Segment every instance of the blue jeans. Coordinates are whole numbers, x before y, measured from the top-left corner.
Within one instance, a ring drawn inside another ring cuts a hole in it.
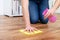
[[[30,20],[31,23],[34,24],[38,22],[40,20],[41,23],[43,24],[47,24],[48,22],[48,18],[46,19],[45,20],[43,14],[42,16],[43,11],[47,8],[49,9],[49,5],[48,0],[29,0],[29,8]]]

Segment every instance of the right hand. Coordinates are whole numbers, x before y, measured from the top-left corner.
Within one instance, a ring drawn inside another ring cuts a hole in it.
[[[49,17],[50,16],[54,15],[55,9],[53,8],[51,9],[48,10],[48,11],[44,16],[45,19]]]
[[[34,27],[28,26],[30,27],[26,27],[25,30],[25,31],[32,32],[36,30],[38,30]]]

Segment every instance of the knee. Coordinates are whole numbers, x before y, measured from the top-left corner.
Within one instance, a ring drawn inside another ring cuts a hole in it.
[[[44,20],[41,20],[42,25],[43,24],[47,24],[48,23],[48,19]]]
[[[31,22],[31,24],[36,24],[37,23],[39,19],[38,18],[34,18],[30,20]]]

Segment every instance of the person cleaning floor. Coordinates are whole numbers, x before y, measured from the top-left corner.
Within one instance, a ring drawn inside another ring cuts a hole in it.
[[[56,9],[59,7],[60,4],[60,0],[56,0],[54,6],[51,9],[49,9],[49,2],[48,2],[49,0],[21,0],[21,3],[22,3],[22,10],[24,15],[24,20],[25,20],[26,27],[25,30],[31,32],[35,30],[38,30],[34,27],[31,26],[31,24],[36,24],[40,20],[40,21],[42,24],[47,24],[49,19],[47,18],[49,15],[54,15],[55,10],[56,11]],[[49,10],[48,11],[45,15],[42,15],[45,9],[48,8]],[[44,19],[44,18],[46,18]],[[30,24],[30,23],[32,23]]]

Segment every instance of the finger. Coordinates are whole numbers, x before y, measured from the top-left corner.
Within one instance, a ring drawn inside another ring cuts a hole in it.
[[[25,31],[29,30],[27,29],[29,28],[25,28]]]
[[[27,29],[24,29],[24,31],[27,31]]]
[[[48,18],[49,15],[48,14],[45,18],[45,19]]]
[[[25,30],[24,28],[24,31],[28,31],[30,30],[26,28]]]
[[[31,30],[30,28],[30,32],[33,32]]]
[[[35,30],[31,29],[30,28],[30,32],[33,32]]]
[[[30,31],[31,33],[31,28]]]
[[[34,28],[35,31],[39,30],[35,28]]]
[[[52,15],[54,15],[54,13],[49,14]]]
[[[43,16],[47,16],[48,15],[48,11],[47,13]]]
[[[30,28],[29,30],[26,31],[29,32],[30,32]]]
[[[49,12],[45,17],[45,19],[49,17],[48,16],[51,14]]]
[[[36,30],[32,29],[32,33],[33,32]]]

